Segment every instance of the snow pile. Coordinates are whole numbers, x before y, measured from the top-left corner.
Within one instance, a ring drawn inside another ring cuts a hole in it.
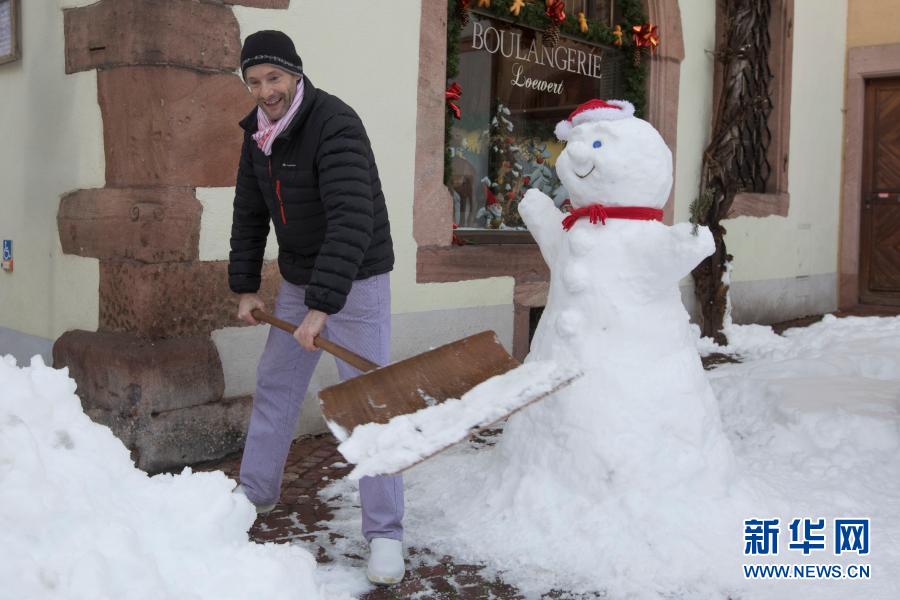
[[[836,318],[828,314],[820,323],[786,331],[779,343],[743,347],[744,362],[720,366],[709,373],[735,447],[745,456],[747,465],[763,479],[778,473],[794,482],[788,488],[798,488],[801,481],[809,486],[805,493],[825,499],[829,505],[848,497],[846,488],[853,487],[852,495],[860,497],[870,493],[877,506],[867,506],[862,512],[878,512],[883,493],[892,486],[898,491],[894,498],[900,499],[900,461],[895,457],[900,449],[900,318]],[[739,331],[746,326],[733,326],[731,331]],[[890,502],[896,509],[899,500]]]
[[[392,474],[415,464],[427,457],[462,440],[473,431],[490,425],[532,402],[553,392],[579,376],[580,372],[572,367],[563,367],[551,361],[529,363],[483,382],[458,399],[450,399],[412,414],[396,416],[385,424],[372,423],[356,427],[350,436],[341,443],[338,449],[348,461],[357,465],[348,477],[355,479],[369,475]],[[346,438],[342,428],[328,423],[338,439]]]
[[[698,338],[696,343],[699,353],[704,356],[715,353],[719,353],[740,356],[753,356],[755,351],[765,348],[767,352],[788,345],[787,340],[775,333],[771,327],[758,324],[738,325],[728,322],[723,329],[729,343],[725,346],[719,346],[712,338],[700,337],[700,327],[692,323],[691,328],[694,336]]]
[[[784,337],[763,334],[762,328],[733,326],[747,334],[744,363],[722,365],[706,374],[716,395],[726,434],[734,450],[734,471],[742,475],[732,487],[731,497],[743,496],[730,512],[734,520],[722,522],[713,518],[723,509],[714,496],[681,496],[678,481],[666,481],[666,490],[640,496],[600,469],[594,469],[594,486],[607,481],[610,487],[604,495],[588,496],[572,486],[534,486],[534,482],[546,482],[545,468],[590,477],[583,455],[570,446],[580,432],[571,423],[556,432],[552,448],[519,449],[535,468],[520,473],[495,468],[502,447],[476,451],[468,447],[453,448],[407,472],[407,535],[410,544],[453,555],[458,560],[484,561],[531,599],[553,589],[601,593],[610,598],[739,598],[758,600],[793,598],[889,600],[896,597],[895,589],[900,577],[900,318],[826,318],[819,324],[787,331]],[[744,581],[741,564],[871,564],[871,580]],[[781,521],[780,554],[769,558],[744,556],[744,519],[778,517]],[[871,554],[834,556],[832,524],[836,518],[871,518]],[[827,549],[806,555],[787,548],[793,518],[828,519]],[[651,457],[656,445],[646,440],[648,448],[628,443],[629,432],[617,434],[612,424],[596,436],[617,436],[632,454]],[[570,459],[545,466],[543,453],[571,449]],[[658,554],[668,568],[659,568],[659,561],[636,562],[633,557]],[[705,528],[705,523],[716,525],[705,539],[684,526]],[[708,555],[701,565],[688,564],[685,556]],[[350,493],[342,481],[324,493]],[[548,411],[545,427],[554,426],[552,411]]]
[[[0,598],[130,599],[235,599],[244,598],[291,599],[350,598],[346,595],[329,593],[316,579],[314,557],[297,546],[249,543],[247,532],[255,519],[255,510],[245,498],[231,493],[235,483],[220,472],[193,473],[187,468],[181,474],[150,477],[135,468],[124,445],[106,428],[93,423],[83,412],[67,370],[53,370],[35,356],[30,367],[19,368],[11,355],[0,359],[0,579],[3,583]]]
[[[886,378],[895,378],[900,357],[888,358],[891,354],[882,350],[893,348],[898,334],[898,317],[847,317],[841,318],[828,314],[819,321],[808,326],[789,329],[778,336],[770,326],[728,324],[724,330],[729,344],[725,346],[719,346],[709,338],[700,338],[697,343],[698,350],[704,355],[716,352],[736,355],[755,360],[767,358],[782,360],[798,357],[819,361],[825,355],[831,359],[837,358],[839,363],[859,363],[863,355],[868,362],[874,354],[878,356],[878,365],[887,362]],[[694,334],[699,336],[699,328],[694,327]],[[874,378],[881,378],[875,373]]]

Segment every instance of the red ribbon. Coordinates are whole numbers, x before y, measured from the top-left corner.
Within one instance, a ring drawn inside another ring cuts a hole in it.
[[[647,47],[654,51],[659,44],[659,37],[657,31],[657,26],[649,23],[637,25],[632,26],[632,33],[634,45],[638,48]]]
[[[456,245],[461,246],[466,244],[466,242],[457,236],[456,231],[458,229],[459,225],[453,222],[452,227],[452,245]]]
[[[615,206],[605,206],[601,204],[593,204],[588,206],[575,208],[563,219],[562,226],[567,232],[580,218],[588,217],[591,224],[596,224],[598,221],[605,225],[606,219],[652,220],[663,221],[663,210],[645,207]]]
[[[546,16],[549,17],[552,22],[558,25],[565,21],[566,17],[564,10],[565,4],[563,0],[555,0],[546,7]]]
[[[454,102],[461,98],[462,92],[461,88],[456,81],[449,86],[445,92],[445,99],[448,104],[448,106],[458,121],[461,117],[461,108]]]

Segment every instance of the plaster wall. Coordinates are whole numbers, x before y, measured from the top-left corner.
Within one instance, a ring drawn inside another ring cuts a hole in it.
[[[900,0],[848,0],[847,39],[847,48],[900,43]]]
[[[788,176],[790,203],[788,217],[739,217],[725,222],[727,248],[734,256],[733,282],[743,282],[801,278],[837,273],[838,220],[842,145],[844,73],[847,12],[847,1],[795,0],[792,91]],[[686,57],[681,70],[681,100],[679,108],[678,168],[676,180],[676,220],[687,221],[689,204],[697,195],[702,153],[709,136],[713,79],[713,58],[715,22],[715,0],[682,0],[681,5]]]
[[[679,0],[681,15],[685,55],[681,64],[678,112],[678,130],[674,187],[675,191],[674,206],[674,222],[689,221],[689,205],[698,194],[702,155],[709,140],[712,105],[713,77],[713,58],[709,53],[713,51],[715,44],[715,0]]]
[[[0,66],[0,96],[3,106],[0,116],[0,177],[4,183],[0,192],[0,238],[13,240],[15,267],[14,273],[0,272],[0,328],[6,332],[0,339],[0,354],[30,352],[71,329],[97,330],[99,273],[97,260],[62,254],[56,220],[60,197],[71,190],[105,185],[102,125],[97,98],[97,79],[94,71],[72,75],[64,74],[63,8],[91,3],[70,1],[20,2],[20,44],[22,59]]]

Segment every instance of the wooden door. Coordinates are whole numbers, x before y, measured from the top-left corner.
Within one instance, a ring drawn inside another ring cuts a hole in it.
[[[900,305],[900,78],[867,80],[866,91],[862,197],[860,266],[860,301],[867,304]]]

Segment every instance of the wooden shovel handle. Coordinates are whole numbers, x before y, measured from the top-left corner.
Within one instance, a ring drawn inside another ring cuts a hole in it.
[[[378,365],[318,335],[314,340],[315,345],[319,348],[340,359],[363,372],[367,372],[379,368]],[[298,326],[273,316],[259,309],[253,309],[251,312],[252,316],[259,321],[265,322],[282,330],[292,335]]]

